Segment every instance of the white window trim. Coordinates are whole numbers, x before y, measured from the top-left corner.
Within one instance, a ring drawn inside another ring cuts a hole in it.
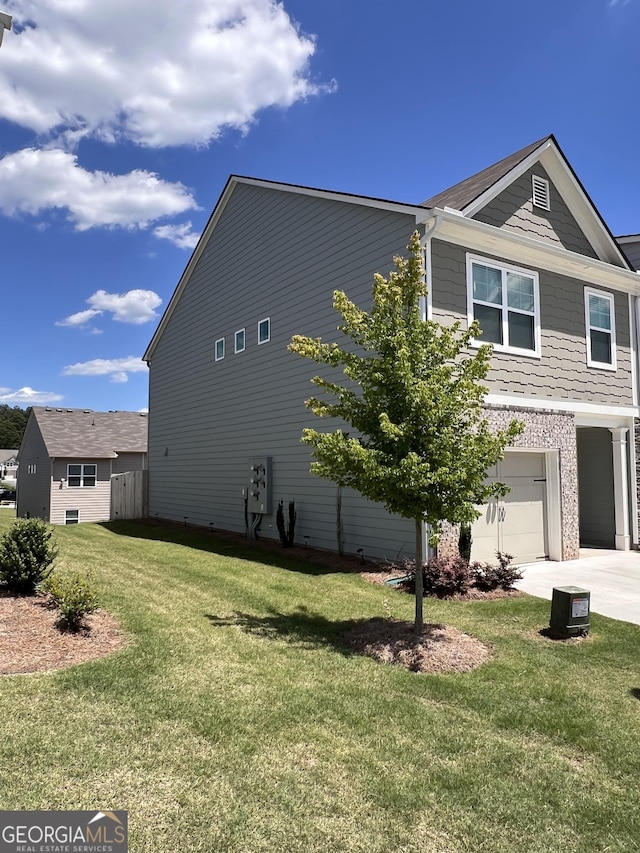
[[[539,294],[539,276],[536,271],[497,261],[493,259],[475,255],[467,254],[466,274],[467,278],[467,319],[470,326],[474,319],[473,277],[472,264],[477,263],[500,270],[502,274],[503,300],[501,306],[493,305],[491,307],[500,307],[503,313],[503,340],[508,340],[508,326],[506,298],[506,273],[510,272],[523,275],[533,279],[534,285],[534,349],[530,350],[482,340],[482,337],[472,341],[472,346],[478,347],[486,343],[491,345],[495,353],[505,353],[530,358],[541,359],[541,351],[540,299]],[[520,312],[516,309],[508,309],[520,313],[524,313],[530,316],[527,312]],[[479,304],[488,304],[481,301],[477,300]]]
[[[258,340],[258,345],[261,345],[270,342],[270,317],[266,317],[259,321],[257,326]],[[266,339],[260,341],[260,327],[264,322],[268,323],[268,335]]]
[[[533,174],[532,177],[532,200],[533,206],[549,211],[550,209],[550,186],[548,180],[540,176]],[[541,196],[544,196],[544,203],[541,203]],[[537,197],[539,201],[535,201]]]
[[[584,287],[585,311],[586,347],[587,362],[587,366],[594,369],[607,370],[613,372],[617,370],[616,342],[615,317],[615,299],[612,293],[588,287]],[[592,295],[606,299],[610,304],[611,329],[609,330],[591,326],[590,320],[589,303],[589,296]],[[595,330],[611,334],[611,349],[612,363],[608,363],[593,361],[591,355],[591,331],[593,327]]]
[[[234,353],[237,354],[245,351],[246,347],[246,330],[247,329],[243,328],[236,331],[234,335]],[[243,335],[243,345],[240,349],[238,346],[238,337],[239,333]]]
[[[216,362],[224,359],[225,355],[225,338],[216,339],[214,347],[214,357]],[[218,352],[218,344],[222,343],[222,353],[219,357]]]
[[[96,488],[98,483],[98,467],[96,463],[67,463],[67,487],[72,489],[79,488]],[[81,469],[80,475],[76,474],[71,475],[69,469],[73,466],[79,466]],[[73,477],[80,477],[80,484],[77,486],[70,485],[70,478]],[[95,481],[92,485],[85,485],[84,480],[86,476],[92,477]],[[92,467],[96,470],[94,474],[85,475],[85,467]]]
[[[80,514],[79,510],[73,510],[65,509],[65,513],[64,518],[65,526],[73,524],[80,523]],[[77,518],[74,520],[68,521],[68,512],[74,512],[77,514]]]

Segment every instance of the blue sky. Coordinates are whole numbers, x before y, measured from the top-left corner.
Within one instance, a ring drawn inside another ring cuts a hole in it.
[[[541,0],[534,4],[505,0],[432,2],[421,0],[284,0],[52,0],[0,0],[0,10],[12,15],[15,29],[5,33],[0,52],[0,217],[3,249],[0,267],[4,339],[0,364],[0,401],[11,405],[50,404],[98,409],[144,409],[147,405],[147,369],[140,359],[230,172],[416,203],[552,131],[614,234],[640,233],[639,0]]]

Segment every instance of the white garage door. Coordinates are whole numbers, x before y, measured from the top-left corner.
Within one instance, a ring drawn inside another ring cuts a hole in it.
[[[510,453],[495,467],[489,471],[488,481],[505,483],[511,490],[505,497],[481,507],[482,515],[474,524],[472,530],[472,560],[495,561],[495,553],[499,550],[513,555],[515,562],[523,563],[545,558],[548,554],[547,531],[545,458],[543,453]]]

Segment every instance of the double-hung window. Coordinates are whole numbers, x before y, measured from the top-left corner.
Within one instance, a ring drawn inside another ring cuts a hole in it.
[[[537,273],[473,256],[467,256],[468,321],[477,320],[483,332],[478,343],[492,343],[496,351],[540,357],[539,284]]]
[[[96,464],[68,464],[67,469],[67,483],[68,487],[96,487],[97,469]]]
[[[615,332],[615,310],[614,298],[612,294],[586,287],[585,293],[586,342],[587,348],[587,366],[610,370],[616,370]]]

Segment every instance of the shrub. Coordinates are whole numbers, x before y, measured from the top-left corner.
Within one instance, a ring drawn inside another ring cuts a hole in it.
[[[445,558],[434,557],[427,562],[423,568],[424,589],[426,594],[442,598],[451,596],[457,593],[462,594],[466,593],[471,585],[471,579],[468,562],[461,557]]]
[[[466,561],[470,563],[472,543],[472,527],[470,523],[462,523],[460,526],[458,546],[459,554]]]
[[[490,591],[498,589],[508,590],[512,589],[516,581],[522,579],[522,570],[516,566],[512,565],[512,555],[497,551],[496,553],[498,564],[474,562],[470,567],[470,573],[474,586],[483,591]]]
[[[37,518],[17,519],[12,526],[0,539],[0,582],[4,583],[11,592],[31,594],[35,592],[36,586],[46,578],[57,555],[57,548],[52,538],[52,531],[43,520]]]
[[[288,507],[288,524],[285,530],[284,511],[284,507],[282,499],[278,505],[276,516],[276,521],[281,543],[285,547],[292,547],[294,543],[295,531],[295,527],[297,516],[295,509],[295,501],[290,501]]]
[[[51,574],[40,586],[41,590],[50,595],[60,612],[58,623],[65,630],[76,631],[81,628],[85,616],[94,612],[98,607],[98,597],[94,578],[91,574],[83,575],[79,571],[68,575],[56,573]]]
[[[468,562],[460,557],[445,558],[441,557],[434,557],[423,565],[423,586],[425,595],[441,598],[449,597],[458,594],[465,594],[470,588],[472,581]],[[413,578],[402,585],[410,592],[415,592],[415,582]],[[405,565],[415,577],[415,561],[406,561]]]

